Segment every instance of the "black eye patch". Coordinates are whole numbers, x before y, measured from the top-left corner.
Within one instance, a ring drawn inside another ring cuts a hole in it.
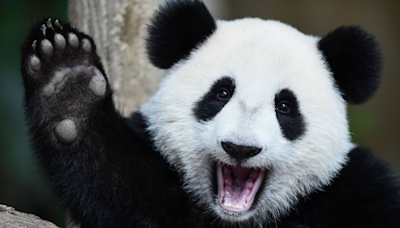
[[[197,102],[193,110],[195,115],[199,120],[208,121],[212,119],[216,115],[220,112],[225,105],[231,98],[233,95],[235,88],[234,80],[229,77],[223,77],[215,82],[211,87],[207,93]]]
[[[303,117],[300,112],[298,103],[297,99],[295,95],[291,90],[287,89],[283,89],[276,94],[275,99],[275,110],[277,119],[281,128],[283,134],[287,139],[292,141],[297,139],[305,133],[305,125]]]

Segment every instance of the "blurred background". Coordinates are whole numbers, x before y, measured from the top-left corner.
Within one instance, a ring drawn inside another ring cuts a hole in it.
[[[400,177],[400,79],[398,75],[400,71],[399,57],[400,49],[400,2],[392,0],[356,0],[352,1],[338,0],[304,0],[300,1],[290,0],[204,0],[215,18],[222,19],[232,19],[246,17],[258,17],[266,19],[275,19],[294,26],[304,33],[319,36],[323,36],[335,28],[342,25],[359,25],[370,33],[374,34],[380,44],[384,59],[384,73],[381,87],[373,99],[365,104],[357,106],[349,106],[349,119],[354,142],[372,148],[378,156],[386,160]],[[0,0],[0,204],[11,206],[18,210],[35,214],[64,228],[64,213],[56,197],[47,186],[47,182],[42,176],[29,145],[29,139],[24,121],[22,104],[23,98],[22,84],[19,71],[20,64],[19,47],[31,24],[45,16],[67,20],[67,0]]]
[[[57,224],[64,227],[64,213],[56,197],[47,186],[46,179],[42,176],[29,145],[29,138],[27,135],[27,129],[24,123],[23,96],[22,82],[20,74],[20,57],[19,48],[28,30],[32,24],[46,16],[56,17],[65,20],[67,19],[67,0],[0,0],[0,204],[5,204],[13,207],[20,211],[32,213]]]

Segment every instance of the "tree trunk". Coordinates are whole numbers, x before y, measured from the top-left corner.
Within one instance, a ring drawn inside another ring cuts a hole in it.
[[[162,76],[162,71],[152,66],[147,57],[145,50],[145,38],[147,34],[146,27],[154,11],[163,1],[158,0],[69,0],[68,15],[70,21],[82,31],[92,36],[97,46],[97,51],[102,59],[103,64],[109,80],[114,91],[114,100],[117,107],[122,114],[126,116],[133,112],[151,96],[157,89]],[[67,214],[67,228],[79,228],[79,225],[73,223]]]
[[[117,107],[124,115],[128,115],[149,98],[156,91],[159,82],[162,76],[162,71],[152,66],[147,58],[144,39],[147,33],[146,28],[150,18],[162,0],[69,0],[69,20],[81,30],[93,37],[107,74],[112,87],[115,91],[114,100]]]
[[[16,211],[14,208],[3,205],[0,204],[0,228],[35,228],[39,227],[44,228],[58,228],[57,226],[50,222],[43,220],[36,216],[31,214],[28,214]]]

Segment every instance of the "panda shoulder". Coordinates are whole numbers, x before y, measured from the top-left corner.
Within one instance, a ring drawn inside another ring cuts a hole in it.
[[[394,175],[387,163],[377,157],[371,150],[361,147],[356,147],[348,153],[348,161],[346,164],[330,185],[317,194],[313,201],[318,201],[318,204],[325,205],[327,212],[338,215],[344,223],[351,223],[356,221],[375,222],[385,224],[390,227],[395,224],[400,224],[400,208],[400,186],[398,182],[398,178]],[[356,218],[362,218],[358,221]]]
[[[324,224],[328,227],[375,227],[373,224],[380,224],[376,227],[397,227],[400,223],[400,188],[396,177],[390,170],[389,165],[381,160],[368,149],[360,147],[356,147],[348,153],[348,162],[332,181],[331,183],[324,188],[309,195],[300,200],[295,211],[285,218],[288,221],[313,221],[319,224]]]
[[[369,201],[373,206],[373,202],[377,202],[382,201],[383,197],[381,196],[389,197],[385,199],[400,200],[400,186],[396,177],[391,170],[388,164],[379,158],[369,149],[361,147],[356,147],[350,151],[348,155],[348,161],[346,164],[330,185],[324,190],[333,198],[343,199],[347,198],[348,202],[354,202],[355,206],[358,206],[357,201]],[[400,206],[396,209],[400,212]]]
[[[399,185],[396,177],[391,170],[388,164],[379,158],[370,150],[366,148],[360,147],[356,147],[348,154],[349,160],[339,175],[336,181],[342,182],[342,181],[350,186],[356,185],[360,187],[368,187],[368,190],[371,191],[371,194],[375,192],[380,194],[386,191],[400,190],[400,186]],[[367,192],[367,188],[363,190],[363,192]]]

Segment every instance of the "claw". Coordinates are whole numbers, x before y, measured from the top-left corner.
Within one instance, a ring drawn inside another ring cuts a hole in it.
[[[47,28],[54,29],[51,21],[51,18],[49,18],[46,24],[47,26]]]
[[[46,36],[46,30],[47,28],[43,23],[41,29],[44,36]]]
[[[34,51],[36,51],[37,41],[38,40],[34,40],[32,44],[32,47]]]
[[[60,28],[62,31],[63,28],[60,24],[58,20],[58,19],[54,22],[55,26],[56,26]]]

